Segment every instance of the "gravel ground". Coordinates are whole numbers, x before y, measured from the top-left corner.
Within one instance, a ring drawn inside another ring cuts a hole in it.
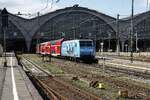
[[[37,79],[40,79],[43,83],[47,84],[47,86],[54,90],[58,93],[62,95],[63,97],[68,99],[69,100],[101,100],[101,99],[97,97],[90,94],[88,94],[76,88],[73,87],[75,86],[69,85],[67,84],[63,82],[63,83],[59,81],[55,80],[57,79],[46,77],[40,77]]]
[[[33,55],[23,55],[26,56],[38,64],[42,66],[47,69],[53,74],[60,77],[60,79],[61,79],[85,90],[91,93],[100,97],[105,100],[142,100],[150,97],[148,97],[150,94],[150,84],[148,80],[140,79],[136,77],[127,75],[125,74],[115,72],[107,71],[104,72],[102,69],[102,66],[92,65],[88,64],[76,63],[71,61],[67,61],[60,59],[52,58],[52,62],[43,62],[40,57],[41,56]],[[101,89],[90,87],[89,88],[89,84],[91,81],[95,81],[95,80],[103,83],[106,85],[106,89]],[[129,94],[129,97],[127,98],[122,98],[118,96],[118,91],[120,90],[128,90]],[[77,76],[79,79],[79,81],[75,81],[71,80],[71,76]],[[97,67],[94,67],[95,66]]]

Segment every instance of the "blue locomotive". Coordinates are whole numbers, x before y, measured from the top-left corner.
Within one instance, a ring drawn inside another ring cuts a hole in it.
[[[80,40],[70,40],[62,42],[61,51],[61,56],[70,58],[79,59],[85,61],[94,61],[95,59],[95,47],[93,41],[88,39],[82,39]]]
[[[40,45],[36,45],[40,47],[37,47],[37,52],[41,53],[42,55],[47,54],[54,56],[52,55],[54,55],[65,58],[69,58],[69,59],[78,61],[81,60],[79,61],[93,62],[97,63],[97,59],[95,59],[95,47],[93,41],[94,40],[87,39],[83,39],[69,40],[65,41],[64,39],[60,39],[58,40],[52,41],[41,43]],[[45,48],[49,48],[48,50]]]

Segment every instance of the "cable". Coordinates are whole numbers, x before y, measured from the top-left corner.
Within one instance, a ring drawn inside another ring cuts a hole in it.
[[[55,2],[56,3],[57,3],[61,0],[51,0],[51,8],[49,9],[52,9]],[[49,2],[49,0],[47,0],[45,8],[44,8],[37,12],[40,12],[48,8]]]
[[[36,12],[40,12],[43,11],[47,9],[49,4],[49,0],[46,0],[46,4],[44,8],[43,8]],[[36,16],[37,14],[38,13],[34,13],[30,14],[19,14],[22,15],[32,17],[32,16]],[[54,2],[54,1],[55,0],[51,0],[51,10]]]
[[[46,4],[44,8],[38,11],[39,12],[48,8],[49,0],[46,0]],[[52,1],[53,1],[54,0],[52,0]]]
[[[148,33],[144,31],[150,31],[149,27],[150,29],[150,25],[147,25],[143,27],[137,27],[139,28],[135,29],[134,34],[136,30],[138,33],[143,32],[147,33],[146,34]],[[88,27],[94,28],[98,27],[100,29],[102,29],[102,27],[100,28],[100,26],[107,25],[109,24],[107,23],[103,24],[94,25],[94,26],[95,27],[91,26]],[[129,31],[130,27],[127,28],[123,29],[120,29],[120,33],[123,32],[131,33]],[[72,29],[72,27],[65,29],[65,31],[68,30],[68,31]],[[48,31],[45,33],[51,33],[53,31]],[[108,22],[110,23],[114,23],[116,21],[111,21],[113,22]],[[87,27],[86,28],[82,28],[82,29],[86,29]],[[106,30],[106,32],[108,31],[110,30]],[[76,27],[77,28],[80,26]],[[145,35],[144,33],[143,35]],[[88,21],[89,21],[89,20],[88,19]],[[106,26],[106,28],[107,28],[107,27]],[[128,35],[128,34],[127,33],[127,35]]]
[[[149,8],[149,0],[147,0],[146,9],[147,11]]]
[[[111,21],[111,22],[103,24],[93,25],[95,26],[89,26],[93,28],[94,28],[101,27],[105,25],[107,25],[115,22],[117,21]],[[97,19],[93,19],[91,20],[89,19],[93,17],[91,17],[86,20],[80,23],[80,25],[79,24],[76,28],[75,26],[75,29],[79,28],[82,23],[84,23],[88,21],[92,21]],[[65,30],[72,30],[72,27],[68,28]],[[53,31],[48,31],[44,33],[50,33],[54,31],[52,30]],[[81,29],[87,29],[87,27],[83,28]],[[102,28],[98,28],[100,29]],[[56,23],[55,24],[56,26]]]

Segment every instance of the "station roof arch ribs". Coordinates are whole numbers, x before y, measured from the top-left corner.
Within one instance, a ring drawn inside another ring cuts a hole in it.
[[[22,29],[21,25],[17,25],[21,22],[20,21],[19,19],[23,19],[10,13],[8,13],[8,24],[9,22],[8,26],[7,30],[8,30],[6,34],[7,38],[8,36],[7,43],[8,45],[7,46],[8,48],[13,45],[9,45],[12,43],[12,44],[16,41],[20,41],[25,44],[21,44],[25,46],[23,47],[26,48],[27,47],[26,40],[24,32],[26,32]],[[16,51],[17,49],[18,48],[20,47],[16,47]],[[18,45],[19,43],[18,44],[14,44],[14,45]]]
[[[26,46],[29,52],[30,48],[30,47],[33,35],[34,35],[34,32],[33,32],[36,28],[37,24],[36,26],[37,22],[36,20],[26,19],[13,14],[9,13],[9,19],[20,31],[24,37],[26,42]]]
[[[133,23],[134,21],[133,25],[134,23],[134,27],[135,27],[145,20],[149,20],[147,19],[150,18],[150,11],[145,12],[134,15]],[[120,26],[121,24],[120,29],[121,30],[127,29],[126,30],[125,32],[121,34],[121,37],[125,36],[123,35],[128,35],[128,36],[130,35],[125,33],[128,33],[131,26],[130,27],[131,21],[131,17],[132,16],[128,17],[121,19],[121,21]],[[141,27],[143,27],[142,25]],[[126,36],[126,38],[127,38],[127,37]]]
[[[141,22],[149,17],[150,17],[150,11],[146,11],[148,12],[144,12],[139,14],[134,15],[134,20],[133,18],[134,24],[133,22],[134,26],[135,26]],[[130,23],[131,17],[129,17],[121,19],[122,23],[121,21],[121,25],[122,27],[126,26],[126,27],[130,26]]]
[[[114,24],[115,24],[116,19],[107,15],[103,14],[104,13],[100,13],[94,10],[91,10],[87,8],[79,7],[66,7],[68,8],[57,10],[55,11],[39,17],[40,23],[40,25],[41,27],[45,25],[45,23],[46,23],[50,20],[60,15],[75,12],[80,12],[90,14],[102,20],[107,24],[105,25],[109,25],[115,32],[116,30],[116,28]],[[38,29],[34,32],[34,34],[36,34]],[[34,20],[36,19],[31,19]],[[36,27],[38,28],[38,26]]]

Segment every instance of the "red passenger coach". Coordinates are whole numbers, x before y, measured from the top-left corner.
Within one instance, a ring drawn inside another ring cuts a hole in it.
[[[65,39],[58,39],[60,40],[56,40],[47,42],[41,43],[38,45],[37,45],[36,49],[36,53],[41,53],[39,54],[46,55],[59,56],[61,55],[61,45],[64,40]]]
[[[45,52],[47,55],[51,55],[51,46],[50,42],[46,42],[45,45]]]
[[[60,56],[61,54],[61,45],[64,39],[60,39],[58,40],[50,41],[51,45],[51,55],[54,56]]]

